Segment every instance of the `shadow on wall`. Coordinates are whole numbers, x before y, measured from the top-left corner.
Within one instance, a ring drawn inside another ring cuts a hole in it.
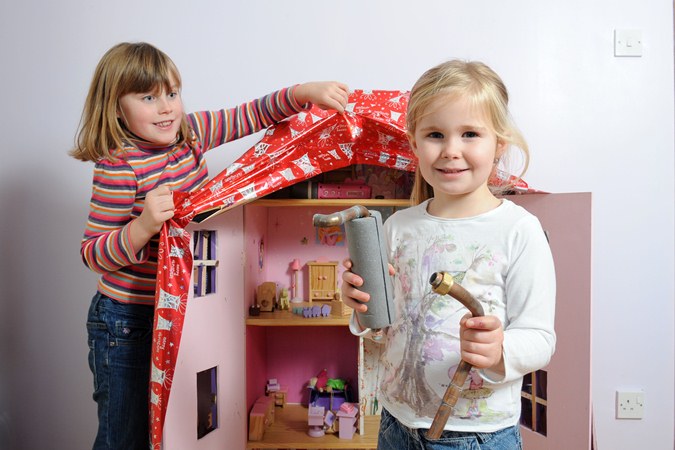
[[[81,179],[65,176],[78,171],[66,167],[69,163],[57,159],[49,164],[63,169],[48,171],[43,167],[31,167],[30,176],[20,170],[5,173],[0,188],[0,227],[3,237],[0,243],[0,281],[3,291],[0,306],[0,431],[0,448],[22,449],[41,448],[90,448],[95,432],[95,405],[91,399],[93,385],[87,364],[86,317],[89,301],[94,293],[97,277],[82,265],[79,255],[79,245],[86,219],[92,167],[73,160],[71,164],[80,164]],[[37,423],[41,433],[34,433]],[[81,182],[82,189],[73,185]]]

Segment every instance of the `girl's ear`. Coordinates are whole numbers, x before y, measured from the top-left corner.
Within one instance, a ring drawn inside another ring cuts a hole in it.
[[[417,148],[416,141],[414,137],[411,133],[406,133],[411,149],[416,156],[417,152]]]
[[[502,157],[506,151],[508,147],[508,143],[503,139],[498,138],[497,143],[496,149],[495,158],[498,159]]]
[[[123,111],[119,103],[119,101],[116,107],[116,118],[124,124],[126,124],[126,119]]]

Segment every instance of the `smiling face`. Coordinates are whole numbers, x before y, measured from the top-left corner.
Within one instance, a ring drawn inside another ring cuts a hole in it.
[[[180,129],[184,111],[179,89],[172,80],[170,89],[162,87],[151,92],[129,93],[120,97],[119,102],[118,115],[130,132],[142,139],[156,145],[169,145],[176,141]]]
[[[414,134],[410,136],[411,147],[418,158],[418,166],[421,174],[434,191],[434,199],[429,207],[429,213],[442,217],[467,217],[485,212],[497,206],[499,202],[489,190],[487,181],[495,166],[495,159],[502,155],[506,145],[499,141],[489,121],[479,108],[475,108],[464,98],[460,96],[441,95],[429,104],[417,123]]]

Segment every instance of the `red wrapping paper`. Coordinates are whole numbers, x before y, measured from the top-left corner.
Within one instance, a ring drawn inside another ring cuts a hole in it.
[[[202,189],[190,194],[174,192],[176,210],[173,218],[165,223],[161,231],[158,256],[158,269],[155,304],[150,392],[151,408],[150,412],[151,444],[153,449],[161,449],[164,422],[178,353],[191,282],[192,268],[192,253],[190,247],[190,234],[184,229],[196,215],[205,212],[220,212],[242,205],[270,193],[329,171],[356,164],[369,164],[410,171],[416,168],[416,160],[409,147],[405,132],[405,113],[409,93],[401,91],[371,91],[357,90],[350,94],[345,114],[313,108],[291,117],[267,129],[263,138],[224,171],[216,176]]]

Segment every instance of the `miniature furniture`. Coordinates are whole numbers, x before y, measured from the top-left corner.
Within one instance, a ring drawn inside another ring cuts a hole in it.
[[[267,389],[267,396],[271,398],[276,406],[284,407],[286,403],[286,399],[288,391],[288,389],[280,386],[274,379],[274,384],[268,383]]]
[[[308,422],[309,428],[308,432],[309,436],[314,437],[320,437],[324,436],[324,432],[325,408],[322,406],[310,406],[308,409]]]
[[[298,272],[301,268],[300,264],[299,259],[295,258],[291,264],[291,269],[293,273],[292,296],[291,303],[299,303],[303,301],[298,295]]]
[[[309,271],[309,301],[320,300],[329,301],[333,299],[338,290],[337,281],[337,261],[325,262],[311,261],[307,263]]]
[[[358,406],[351,403],[343,403],[337,413],[338,421],[338,434],[340,439],[351,439],[357,429],[357,423],[359,412]]]
[[[262,439],[266,429],[274,423],[274,401],[268,397],[260,397],[253,406],[249,415],[249,428],[248,439],[251,441],[258,441]]]
[[[331,308],[334,314],[340,316],[350,316],[352,312],[352,308],[348,307],[341,299],[341,294],[339,291],[335,293],[333,300],[330,301]]]
[[[270,392],[275,392],[279,390],[280,386],[276,378],[273,378],[268,380],[268,382],[266,386],[266,391],[269,395]]]
[[[273,311],[276,304],[277,288],[277,284],[273,282],[264,282],[258,286],[257,293],[257,302],[260,306],[260,310],[265,312],[269,312]]]
[[[346,384],[344,389],[320,390],[312,387],[308,387],[310,393],[309,400],[309,405],[322,406],[327,410],[336,411],[340,408],[342,404],[351,400],[349,390],[349,386]]]

